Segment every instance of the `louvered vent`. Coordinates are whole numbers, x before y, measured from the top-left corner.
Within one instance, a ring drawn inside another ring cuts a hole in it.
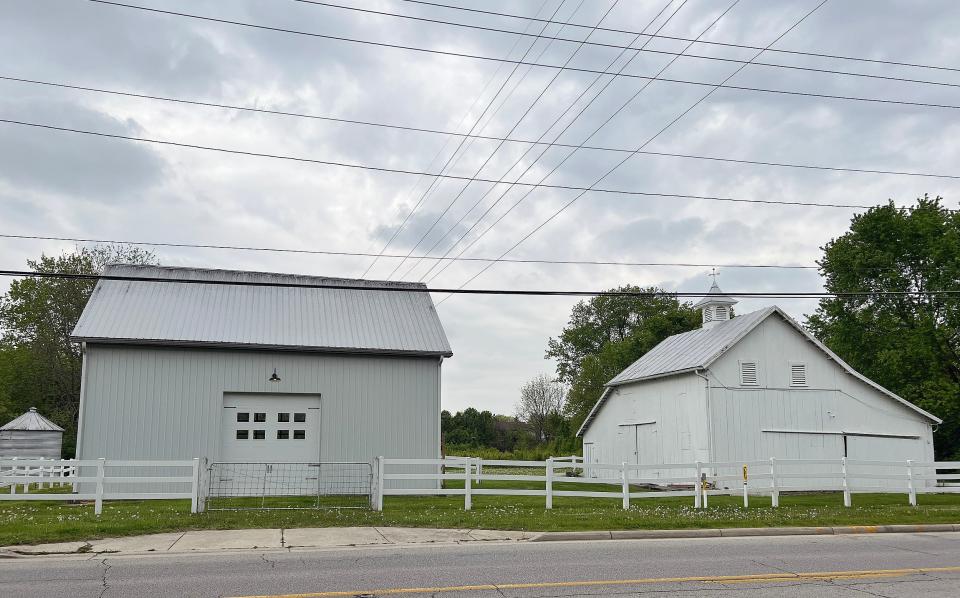
[[[790,364],[790,386],[799,387],[807,386],[807,379],[806,364]]]
[[[740,362],[740,370],[741,386],[758,386],[758,370],[756,362]]]

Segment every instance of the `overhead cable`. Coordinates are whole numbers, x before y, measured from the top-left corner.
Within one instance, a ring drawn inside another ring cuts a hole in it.
[[[23,270],[0,270],[0,276],[49,279],[132,282],[171,284],[282,288],[322,289],[381,292],[404,292],[487,295],[524,296],[611,296],[649,298],[663,297],[668,298],[692,298],[703,297],[704,293],[663,291],[659,292],[629,291],[481,289],[455,289],[433,288],[417,283],[403,283],[384,281],[368,281],[384,283],[380,285],[359,284],[363,280],[330,278],[330,284],[299,282],[193,279],[144,276],[70,273]],[[926,290],[922,291],[805,292],[724,292],[727,296],[745,298],[845,298],[899,296],[960,296],[960,290]],[[302,275],[287,275],[294,278]]]
[[[487,56],[382,42],[291,29],[180,12],[104,0],[86,0],[89,2],[205,21],[322,39],[442,55],[494,62],[506,62],[551,69],[560,69],[559,65],[518,61]],[[659,81],[679,84],[773,94],[887,104],[942,109],[960,109],[960,105],[951,104],[844,95],[732,85],[672,78],[658,78]],[[630,73],[620,73],[615,76],[651,80],[649,76]],[[567,67],[571,71],[597,74],[601,71],[579,67]]]
[[[472,180],[480,182],[514,184],[527,187],[536,187],[635,196],[675,198],[748,203],[853,209],[868,209],[873,206],[858,204],[823,203],[756,199],[734,198],[714,196],[652,192],[546,184],[518,183],[511,181],[469,177],[438,173],[399,169],[316,159],[279,154],[249,151],[147,138],[65,127],[61,127],[47,124],[0,118],[0,123],[94,136],[104,138],[132,141],[182,148],[197,149],[235,155],[283,160],[321,165],[399,174],[423,176],[434,176],[457,180]]]

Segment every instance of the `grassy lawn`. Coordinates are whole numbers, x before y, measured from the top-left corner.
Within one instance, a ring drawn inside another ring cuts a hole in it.
[[[0,501],[0,546],[80,540],[117,536],[200,529],[273,528],[348,526],[394,526],[451,528],[476,528],[542,531],[740,527],[864,525],[920,523],[960,523],[960,495],[919,495],[919,507],[910,507],[904,494],[854,494],[852,508],[843,508],[840,493],[781,495],[781,507],[772,509],[769,498],[751,497],[749,509],[744,509],[740,497],[710,496],[708,510],[694,511],[692,498],[672,497],[634,500],[630,510],[623,510],[619,499],[554,497],[554,510],[545,510],[543,497],[473,496],[473,511],[463,511],[463,497],[386,497],[382,514],[364,509],[340,509],[219,511],[190,515],[188,500],[105,502],[103,516],[95,517],[92,504],[66,504],[58,502]],[[555,489],[610,490],[611,486],[560,483]],[[484,482],[483,486],[538,487],[534,484]]]

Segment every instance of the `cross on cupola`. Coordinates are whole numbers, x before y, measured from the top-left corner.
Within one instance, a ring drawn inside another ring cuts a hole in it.
[[[732,316],[732,308],[738,301],[722,292],[719,287],[716,280],[719,274],[714,267],[708,275],[713,279],[711,286],[706,296],[694,305],[695,308],[700,308],[702,312],[702,327],[706,329],[711,328],[717,324],[724,321],[730,320]]]

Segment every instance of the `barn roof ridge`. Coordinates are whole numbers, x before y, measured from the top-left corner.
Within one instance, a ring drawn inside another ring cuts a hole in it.
[[[261,271],[252,271],[232,269],[207,268],[188,266],[145,265],[118,263],[112,263],[105,266],[104,274],[112,276],[144,276],[140,272],[149,271],[153,273],[153,277],[176,279],[206,280],[222,282],[236,277],[250,279],[263,278],[262,282],[303,282],[331,286],[348,284],[356,286],[406,288],[413,289],[424,289],[428,287],[424,282],[382,280],[340,277]],[[182,276],[195,273],[197,277]]]

